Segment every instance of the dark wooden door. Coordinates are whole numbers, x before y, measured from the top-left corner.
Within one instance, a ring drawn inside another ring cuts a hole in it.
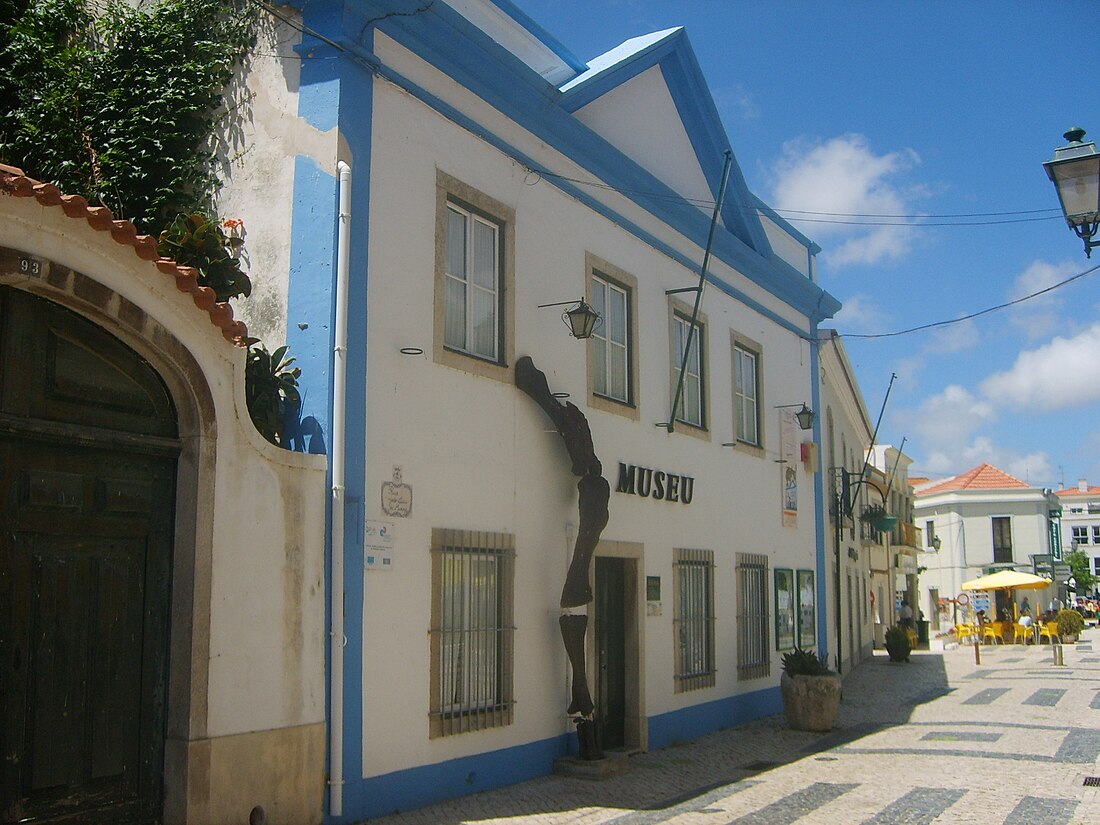
[[[595,626],[594,633],[597,657],[597,695],[596,699],[601,746],[606,749],[622,748],[625,743],[626,687],[626,560],[621,558],[595,557]]]
[[[133,352],[84,319],[44,301],[8,290],[0,292],[0,523],[0,822],[148,823],[160,820],[162,802],[169,596],[176,455],[174,411],[158,375]]]

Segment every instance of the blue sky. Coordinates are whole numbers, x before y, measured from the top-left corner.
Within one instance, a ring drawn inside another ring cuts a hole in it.
[[[1100,250],[1087,260],[1081,243],[1066,226],[1043,167],[1070,126],[1080,125],[1100,142],[1100,2],[1079,0],[1056,4],[1029,2],[830,2],[742,0],[516,0],[520,7],[582,60],[589,61],[633,36],[684,25],[749,187],[777,210],[900,216],[871,227],[823,221],[863,221],[818,215],[814,223],[784,215],[821,246],[820,282],[846,305],[833,324],[843,335],[873,421],[878,415],[892,372],[897,374],[880,432],[880,442],[900,444],[915,461],[910,473],[942,478],[987,461],[1037,486],[1074,486],[1080,477],[1100,485],[1100,271],[1013,308],[927,332],[884,338],[857,338],[953,319],[1021,297],[1100,264]]]

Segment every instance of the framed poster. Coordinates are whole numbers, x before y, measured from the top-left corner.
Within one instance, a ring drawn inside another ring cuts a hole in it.
[[[814,570],[797,570],[798,602],[798,647],[805,649],[810,648],[816,645],[815,574]]]
[[[795,643],[796,604],[794,571],[790,569],[775,568],[774,576],[776,639],[776,650],[788,650],[794,648]]]

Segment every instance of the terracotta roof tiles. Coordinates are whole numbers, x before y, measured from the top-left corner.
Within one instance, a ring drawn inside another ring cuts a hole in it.
[[[987,463],[984,463],[962,474],[917,491],[917,497],[937,493],[966,490],[1029,489],[1030,485]]]
[[[0,192],[15,197],[33,197],[41,205],[47,207],[60,207],[66,216],[75,219],[85,219],[92,230],[109,232],[115,242],[132,247],[136,256],[145,261],[154,262],[160,272],[174,278],[177,289],[190,295],[197,308],[207,312],[212,324],[219,328],[225,338],[236,346],[245,347],[248,334],[246,325],[241,320],[234,320],[232,306],[227,302],[217,302],[214,291],[197,283],[198,272],[194,268],[180,265],[171,259],[159,257],[156,238],[148,235],[139,235],[133,223],[127,220],[115,220],[110,210],[101,206],[90,206],[84,198],[78,195],[65,195],[53,184],[40,182],[25,175],[21,169],[0,163]]]

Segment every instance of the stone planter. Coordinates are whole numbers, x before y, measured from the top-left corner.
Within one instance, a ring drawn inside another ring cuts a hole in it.
[[[841,678],[839,674],[833,673],[812,676],[802,675],[791,677],[784,672],[781,677],[781,689],[788,726],[794,730],[817,731],[831,731],[839,708],[841,694]]]

